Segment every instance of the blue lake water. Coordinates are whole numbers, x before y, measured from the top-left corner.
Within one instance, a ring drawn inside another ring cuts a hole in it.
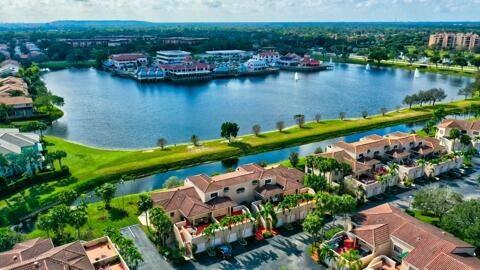
[[[241,134],[251,133],[251,127],[255,124],[260,124],[263,130],[275,129],[275,123],[281,119],[287,124],[293,124],[293,114],[305,114],[308,120],[312,120],[315,114],[320,113],[323,118],[337,118],[340,111],[345,111],[349,117],[358,116],[365,110],[372,114],[377,113],[382,106],[392,109],[401,104],[405,95],[424,89],[439,87],[444,88],[448,95],[447,101],[458,98],[456,92],[472,79],[423,72],[419,78],[414,78],[413,71],[388,68],[373,68],[367,71],[363,65],[343,64],[336,64],[333,71],[299,74],[300,81],[294,81],[294,73],[287,72],[261,77],[250,77],[214,80],[209,82],[189,84],[153,83],[144,84],[125,78],[113,77],[108,73],[92,69],[70,69],[46,73],[43,77],[49,89],[56,94],[65,98],[64,115],[49,129],[48,134],[90,145],[113,148],[141,148],[154,146],[158,138],[165,137],[170,144],[188,141],[192,134],[198,135],[200,139],[211,139],[219,137],[221,123],[227,121],[238,122]]]

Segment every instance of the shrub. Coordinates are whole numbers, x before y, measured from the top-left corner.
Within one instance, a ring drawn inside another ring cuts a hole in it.
[[[344,228],[340,226],[336,226],[331,228],[326,231],[325,232],[324,236],[325,240],[330,240],[333,236],[339,232],[344,231]]]

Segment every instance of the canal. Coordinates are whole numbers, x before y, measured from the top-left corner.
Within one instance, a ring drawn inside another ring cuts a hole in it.
[[[405,95],[434,87],[443,88],[448,95],[446,102],[457,98],[457,90],[472,80],[464,77],[429,73],[423,73],[416,78],[413,71],[389,68],[372,68],[367,71],[363,65],[345,64],[336,64],[332,71],[300,74],[298,82],[294,80],[294,73],[288,72],[265,76],[222,79],[192,84],[152,83],[142,84],[126,78],[113,77],[108,73],[92,69],[70,69],[46,73],[43,77],[49,89],[54,93],[65,98],[64,117],[55,122],[49,130],[48,134],[89,145],[110,148],[142,148],[155,146],[157,139],[163,137],[171,144],[188,141],[193,133],[202,140],[219,138],[221,122],[232,121],[240,125],[240,134],[251,133],[251,127],[255,124],[260,124],[263,130],[275,130],[275,123],[281,120],[288,124],[293,124],[293,114],[304,114],[308,120],[313,120],[315,114],[319,113],[324,118],[337,118],[340,112],[346,112],[347,117],[359,116],[363,110],[375,115],[383,106],[391,110],[401,104]]]
[[[160,189],[168,178],[174,176],[183,179],[189,176],[203,173],[209,175],[217,173],[222,173],[235,168],[243,164],[264,162],[270,164],[277,163],[286,160],[292,152],[296,152],[303,156],[311,154],[320,146],[324,151],[328,145],[342,140],[346,142],[354,142],[365,136],[373,134],[383,135],[397,131],[410,133],[413,130],[417,130],[423,127],[423,122],[398,125],[354,134],[338,138],[297,146],[287,148],[258,154],[241,157],[237,159],[221,162],[214,162],[161,173],[146,177],[117,183],[117,192],[116,196],[121,196],[129,194],[133,194]],[[90,192],[87,201],[91,202],[99,200]]]

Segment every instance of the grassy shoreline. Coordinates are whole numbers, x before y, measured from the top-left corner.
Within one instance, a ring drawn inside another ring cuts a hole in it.
[[[478,71],[470,71],[466,69],[462,71],[462,70],[444,68],[440,67],[422,67],[418,64],[413,64],[411,65],[406,63],[400,62],[395,63],[382,61],[381,63],[373,62],[367,62],[374,66],[397,68],[408,70],[415,70],[417,67],[422,72],[434,73],[448,75],[453,75],[469,77],[474,77]],[[348,60],[336,59],[334,57],[334,62],[345,63],[366,65],[365,60],[357,58],[349,58]],[[330,59],[325,59],[321,58],[321,60],[327,61]]]
[[[74,67],[77,68],[86,68],[95,67],[97,64],[95,60],[86,60],[84,61],[75,62],[61,61],[50,61],[39,63],[38,62],[38,66],[41,68],[47,68],[51,70],[58,70],[70,68]]]
[[[319,123],[308,122],[304,128],[290,127],[282,132],[272,131],[264,133],[257,137],[253,135],[240,136],[232,145],[221,139],[203,142],[201,146],[195,147],[187,144],[168,147],[166,150],[155,149],[137,150],[105,150],[81,145],[55,137],[45,136],[50,151],[63,150],[67,152],[69,156],[62,162],[68,165],[72,174],[72,178],[59,181],[54,181],[28,188],[17,194],[0,200],[0,224],[8,224],[43,205],[54,203],[57,199],[60,192],[73,189],[80,193],[90,191],[102,183],[116,181],[123,177],[128,179],[196,165],[207,162],[217,161],[229,158],[265,152],[346,135],[358,132],[421,120],[430,119],[434,107],[427,106],[409,109],[403,109],[398,112],[389,112],[385,116],[377,115],[371,116],[366,119],[326,120]],[[436,105],[436,108],[443,107],[447,113],[459,112],[472,104],[480,104],[479,98]]]

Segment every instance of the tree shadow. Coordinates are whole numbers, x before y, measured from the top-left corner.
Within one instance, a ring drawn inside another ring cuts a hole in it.
[[[78,181],[78,179],[74,177],[68,177],[63,179],[62,179],[58,181],[56,181],[58,182],[54,185],[59,187],[66,186],[67,186],[74,183]]]
[[[273,261],[277,259],[278,259],[278,255],[272,251],[256,251],[247,255],[243,258],[242,259],[238,259],[242,264],[244,269],[254,269],[259,268],[264,264],[269,261]],[[229,268],[224,268],[227,269]]]
[[[109,219],[113,221],[121,220],[122,219],[128,216],[128,212],[123,209],[118,208],[114,207],[113,207],[108,210]]]
[[[229,147],[230,146],[238,148],[244,152],[246,152],[250,151],[252,147],[251,146],[250,144],[243,142],[235,141],[237,142],[233,142],[229,143]]]
[[[289,256],[293,255],[298,256],[300,256],[303,252],[303,250],[300,250],[295,243],[288,239],[283,239],[285,240],[278,240],[271,244],[274,248],[282,251],[288,255]]]

